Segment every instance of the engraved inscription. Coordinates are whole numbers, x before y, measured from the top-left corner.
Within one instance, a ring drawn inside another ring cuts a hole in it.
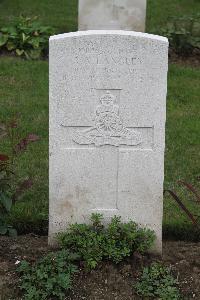
[[[93,55],[90,53],[86,55],[84,57],[86,65],[91,65],[91,64],[95,66],[98,65],[104,65],[102,66],[109,65],[116,65],[120,66],[125,65],[134,66],[138,60],[139,59],[135,56],[121,55],[102,55],[104,54],[98,55]],[[79,57],[75,57],[74,60],[74,64],[81,66],[81,58]]]
[[[74,131],[72,139],[78,144],[82,145],[86,145],[95,144],[96,146],[109,145],[115,146],[117,147],[121,145],[135,146],[142,143],[142,138],[140,133],[127,129],[123,124],[123,122],[119,114],[119,106],[115,102],[116,97],[108,90],[105,94],[100,97],[100,105],[96,109],[94,121],[94,126],[83,131],[78,130]]]

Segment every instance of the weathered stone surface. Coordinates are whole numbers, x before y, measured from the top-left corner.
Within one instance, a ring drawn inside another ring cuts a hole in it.
[[[162,216],[163,206],[162,200],[163,190],[164,158],[166,101],[168,53],[168,43],[166,38],[140,33],[124,31],[87,31],[54,36],[50,38],[50,177],[50,193],[49,242],[54,244],[54,234],[65,229],[69,223],[80,222],[87,222],[92,212],[103,213],[107,220],[114,215],[121,215],[123,221],[134,220],[155,230],[157,237],[156,250],[161,251]]]
[[[143,32],[145,31],[146,9],[146,0],[79,0],[79,30],[131,30]]]

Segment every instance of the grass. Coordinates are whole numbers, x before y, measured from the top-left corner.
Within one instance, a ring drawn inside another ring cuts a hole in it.
[[[177,181],[181,179],[191,183],[200,191],[200,183],[198,183],[197,178],[200,173],[200,167],[199,163],[200,159],[200,144],[199,140],[200,122],[199,114],[200,108],[200,103],[199,99],[200,93],[200,87],[199,83],[200,73],[200,69],[195,69],[171,65],[169,70],[168,85],[167,112],[166,135],[165,176],[165,188],[175,190],[193,214],[198,214],[200,218],[200,205],[194,205],[193,196],[177,184]],[[165,234],[172,236],[174,233],[178,237],[187,238],[191,239],[197,235],[186,216],[169,196],[165,196],[164,209],[164,222]],[[198,233],[198,237],[200,238],[200,233]]]
[[[9,57],[0,57],[0,121],[8,118],[17,112],[21,113],[21,125],[19,131],[22,138],[28,133],[37,133],[40,137],[40,141],[29,146],[28,151],[20,157],[19,171],[22,176],[29,174],[34,178],[34,185],[15,206],[12,213],[11,221],[22,233],[31,230],[36,231],[47,230],[48,206],[48,62],[44,61],[31,62]],[[193,211],[197,212],[189,194],[185,194],[183,190],[175,183],[179,179],[184,179],[194,183],[196,177],[199,173],[200,147],[199,143],[200,121],[197,113],[200,109],[200,89],[199,84],[200,70],[175,65],[171,65],[169,70],[166,139],[165,180],[165,187],[174,189],[181,195]],[[56,27],[58,32],[76,31],[77,27],[77,0],[62,0],[56,1],[50,0],[36,1],[24,0],[0,0],[0,26],[10,23],[14,18],[22,13],[25,15],[40,16],[41,23]],[[200,8],[200,0],[149,0],[147,12],[147,32],[158,31],[164,26],[170,16],[196,13]],[[164,202],[164,226],[165,234],[179,237],[192,238],[193,230],[188,220],[168,195]],[[6,151],[6,144],[0,143],[0,152]]]
[[[161,27],[165,27],[166,24],[168,20],[172,17],[180,17],[184,15],[188,15],[195,14],[200,11],[200,1],[198,0],[147,0],[147,20],[146,22],[147,32],[159,32]]]
[[[38,16],[42,24],[54,26],[60,32],[77,31],[77,6],[78,0],[34,0],[35,1],[29,0],[0,0],[0,27],[12,22],[14,18],[22,14],[26,16]]]
[[[40,141],[30,145],[27,152],[20,157],[19,172],[24,176],[30,174],[34,179],[34,185],[16,205],[13,211],[12,218],[12,223],[18,227],[21,231],[29,231],[30,227],[36,231],[42,228],[48,216],[48,63],[45,61],[37,61],[33,62],[21,60],[16,58],[1,58],[0,63],[0,96],[1,118],[3,120],[16,113],[21,113],[21,129],[19,129],[20,134],[23,138],[27,133],[35,133],[40,136]],[[199,117],[197,113],[200,109],[200,103],[199,99],[200,91],[200,87],[198,83],[200,75],[200,70],[173,65],[171,65],[169,72],[167,111],[166,148],[165,171],[165,187],[174,189],[183,195],[182,191],[175,182],[179,179],[184,179],[193,182],[199,173],[200,149],[199,139],[200,123]],[[190,224],[188,220],[173,201],[166,197],[165,204],[164,225],[170,233],[177,227],[177,232],[183,228]],[[195,208],[191,201],[186,200],[190,207],[194,210]],[[5,149],[5,144],[0,144],[0,153]]]
[[[18,131],[21,138],[30,133],[35,133],[40,137],[40,141],[29,146],[28,151],[21,155],[19,159],[18,171],[22,177],[30,176],[34,178],[34,186],[16,206],[13,212],[12,219],[12,223],[16,224],[20,230],[29,230],[29,224],[31,227],[35,223],[36,227],[47,218],[48,208],[48,63],[44,61],[25,61],[13,58],[0,58],[0,106],[1,108],[0,121],[6,120],[16,114],[20,113],[20,122]],[[0,152],[3,152],[6,144],[1,143],[0,148]]]
[[[33,16],[37,15],[40,19],[43,24],[54,26],[58,29],[59,32],[64,32],[77,31],[78,0],[34,0],[36,1],[28,0],[0,0],[0,27],[4,25],[13,21],[13,19],[21,14],[29,16]],[[200,11],[200,0],[147,0],[147,32],[153,32],[151,31],[159,32],[160,28],[165,25],[168,19],[172,16],[176,16],[189,15]]]

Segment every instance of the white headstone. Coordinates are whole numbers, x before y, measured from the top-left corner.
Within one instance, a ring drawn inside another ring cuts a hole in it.
[[[66,229],[68,224],[78,222],[87,222],[93,212],[103,213],[107,221],[115,215],[120,215],[123,221],[133,220],[154,230],[157,236],[156,250],[161,252],[162,232],[163,189],[166,103],[168,56],[168,43],[167,38],[145,34],[125,31],[89,31],[58,35],[50,38],[50,187],[49,243],[53,245],[55,233]]]
[[[146,9],[146,0],[79,0],[79,30],[131,30],[143,32],[145,31]]]

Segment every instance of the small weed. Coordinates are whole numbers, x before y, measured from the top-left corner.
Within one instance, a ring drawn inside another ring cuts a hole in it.
[[[152,263],[150,267],[144,267],[142,275],[139,281],[134,286],[135,289],[138,295],[145,298],[146,299],[169,300],[180,300],[181,298],[180,293],[177,287],[177,281],[172,275],[169,268],[168,268],[164,266],[159,263]]]
[[[24,57],[28,59],[38,59],[47,55],[48,51],[48,41],[50,35],[54,34],[53,28],[49,26],[42,26],[36,21],[37,17],[31,18],[20,16],[16,21],[14,25],[0,28],[0,49],[5,51],[14,53],[18,56]]]
[[[79,259],[79,256],[66,250],[62,250],[57,252],[48,254],[33,266],[32,266],[26,261],[22,261],[19,266],[18,271],[21,275],[20,284],[20,288],[24,293],[24,299],[29,300],[45,300],[50,298],[48,297],[56,297],[56,299],[64,299],[67,290],[71,289],[72,285],[72,275],[79,270],[73,262]]]
[[[105,259],[107,259],[115,263],[118,263],[126,257],[130,256],[133,252],[137,251],[142,253],[148,250],[153,244],[155,237],[154,232],[148,229],[139,228],[137,224],[131,221],[127,223],[122,223],[120,217],[114,216],[106,228],[102,223],[102,215],[96,214],[92,214],[91,221],[93,222],[89,225],[85,224],[75,224],[71,225],[68,231],[63,233],[58,234],[58,239],[60,246],[80,254],[87,267],[91,269],[96,267],[98,263]]]

